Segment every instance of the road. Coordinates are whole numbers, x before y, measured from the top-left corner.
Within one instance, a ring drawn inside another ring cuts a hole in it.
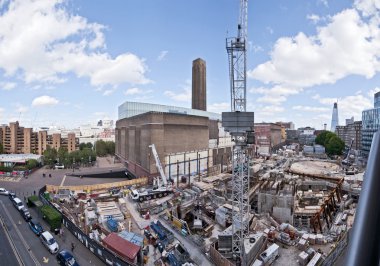
[[[180,241],[182,245],[184,245],[187,250],[190,254],[192,260],[198,265],[205,266],[209,266],[213,265],[208,259],[203,252],[199,250],[199,248],[196,244],[189,240],[184,237],[170,226],[164,219],[159,218],[159,219],[164,226],[165,224],[165,228],[172,232],[176,238]]]
[[[14,242],[9,233],[5,221],[4,223],[4,218],[0,217],[0,244],[1,242],[0,249],[0,261],[5,264],[8,265],[23,265],[23,261],[16,248]]]

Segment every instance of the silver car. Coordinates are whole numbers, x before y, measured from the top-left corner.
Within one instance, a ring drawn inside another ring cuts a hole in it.
[[[8,195],[9,193],[9,191],[5,190],[7,189],[1,188],[0,189],[0,195]]]

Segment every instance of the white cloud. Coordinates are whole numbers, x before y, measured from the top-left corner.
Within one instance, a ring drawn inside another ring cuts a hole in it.
[[[266,30],[272,35],[274,32],[273,27],[272,29],[269,25],[268,27],[267,25]]]
[[[222,102],[220,103],[216,103],[210,104],[207,106],[207,110],[211,112],[219,113],[223,112],[227,112],[231,110],[231,105],[230,103]]]
[[[269,88],[262,87],[256,88],[251,88],[248,92],[255,94],[260,94],[264,95],[258,98],[257,97],[257,102],[266,103],[277,105],[280,105],[281,103],[286,101],[288,96],[290,95],[294,95],[299,93],[303,90],[300,88],[292,87],[288,87],[277,85],[275,87]]]
[[[60,102],[55,98],[50,96],[44,95],[45,96],[41,96],[34,99],[32,103],[32,106],[38,107],[39,106],[53,106],[58,104]]]
[[[315,14],[310,14],[312,15],[307,15],[307,19],[310,20],[315,24],[319,21],[320,21],[321,18],[317,15]]]
[[[375,15],[380,9],[380,2],[376,0],[355,0],[354,5],[358,10],[362,12],[364,16],[368,16]]]
[[[85,77],[90,79],[91,84],[95,86],[112,85],[116,86],[122,83],[143,84],[150,82],[145,76],[147,70],[144,60],[131,53],[125,53],[118,55],[114,58],[103,50],[106,48],[103,31],[105,26],[95,23],[88,22],[86,18],[72,14],[69,10],[67,0],[36,1],[26,0],[13,0],[5,4],[0,19],[0,69],[4,70],[6,76],[21,76],[26,83],[36,82],[50,82],[57,83],[65,81],[65,74],[73,73],[78,77]]]
[[[164,92],[164,95],[169,97],[171,99],[177,101],[186,102],[190,102],[191,100],[191,89],[189,88],[185,88],[180,92],[176,92],[168,90]]]
[[[301,32],[294,37],[284,37],[277,40],[270,55],[271,60],[259,65],[254,69],[248,72],[248,76],[268,84],[280,84],[284,86],[299,87],[305,88],[321,84],[333,84],[338,80],[350,75],[354,74],[363,76],[367,78],[372,78],[380,68],[380,38],[379,21],[375,21],[367,22],[363,20],[355,9],[346,9],[330,18],[328,24],[322,27],[317,27],[317,34],[313,36],[308,36]]]
[[[163,52],[162,50],[157,58],[157,61],[161,61],[165,59],[168,53],[168,51],[164,50]]]
[[[127,95],[131,95],[142,94],[143,92],[143,90],[139,88],[135,87],[134,88],[130,88],[125,91],[124,94]]]
[[[254,108],[252,109],[255,110],[255,121],[266,121],[270,120],[270,122],[274,122],[276,121],[285,120],[281,118],[276,116],[276,115],[284,112],[284,107],[276,105],[267,105],[261,106],[261,105]]]
[[[331,111],[328,108],[324,107],[305,106],[296,105],[298,106],[293,106],[292,109],[295,110],[310,112],[326,112]]]
[[[0,88],[4,90],[8,90],[9,91],[15,88],[17,84],[12,82],[1,82],[0,84]]]
[[[344,121],[342,120],[354,116],[356,120],[361,120],[362,115],[362,111],[365,109],[373,108],[373,100],[370,98],[361,94],[349,96],[337,99],[335,98],[325,98],[318,96],[320,95],[316,95],[312,98],[329,107],[332,114],[333,104],[338,101],[338,112],[340,121]]]
[[[191,80],[187,79],[185,82],[185,84],[181,85],[182,88],[180,92],[177,91],[167,90],[164,92],[164,95],[175,101],[184,102],[191,102]]]
[[[115,90],[116,89],[107,89],[109,90],[105,90],[103,93],[103,96],[108,96],[112,94]]]
[[[269,95],[264,95],[266,96],[259,97],[257,100],[257,102],[266,103],[277,105],[280,105],[281,103],[286,101],[288,99],[284,96],[278,96],[275,98],[274,98]]]

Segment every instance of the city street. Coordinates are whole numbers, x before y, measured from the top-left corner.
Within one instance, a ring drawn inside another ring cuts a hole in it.
[[[9,234],[6,234],[3,226],[0,226],[0,240],[2,244],[0,248],[0,256],[1,264],[8,265],[21,265],[17,259],[21,259],[25,265],[57,265],[55,255],[50,254],[43,245],[40,240],[31,230],[27,222],[25,222],[21,215],[16,209],[8,197],[0,195],[0,215]],[[59,185],[76,185],[104,183],[121,181],[121,179],[109,178],[104,179],[94,178],[81,178],[68,176],[73,171],[69,169],[53,170],[49,170],[41,168],[34,172],[26,178],[21,178],[16,181],[12,180],[0,180],[0,187],[4,188],[15,193],[23,201],[27,197],[36,193],[46,184]],[[58,243],[61,249],[71,249],[71,243],[74,243],[74,256],[80,265],[104,265],[104,263],[93,254],[67,230],[64,230],[64,234],[62,238],[51,232]],[[33,218],[39,221],[45,230],[49,230],[49,227],[34,208],[28,208]],[[108,164],[107,160],[105,165],[111,168],[120,166]],[[84,169],[87,171],[96,171],[97,167]],[[47,176],[51,174],[51,179]],[[41,176],[45,173],[46,177]]]

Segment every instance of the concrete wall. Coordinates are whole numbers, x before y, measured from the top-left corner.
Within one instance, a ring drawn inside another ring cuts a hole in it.
[[[279,222],[287,222],[285,221],[292,222],[292,209],[294,205],[294,197],[291,195],[277,195],[266,193],[258,193],[258,213],[267,212],[271,214],[278,219]]]

